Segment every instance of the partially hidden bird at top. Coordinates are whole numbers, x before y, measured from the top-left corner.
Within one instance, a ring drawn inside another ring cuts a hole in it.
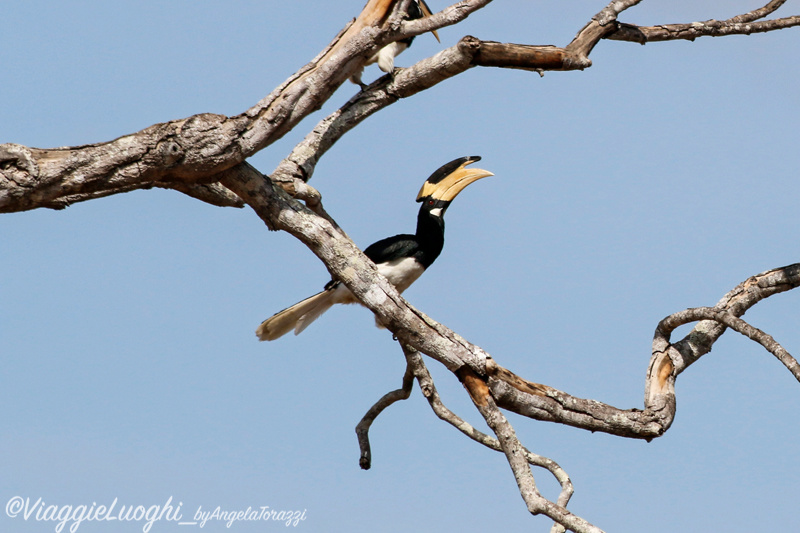
[[[392,73],[394,69],[394,58],[408,48],[414,40],[414,36],[412,36],[389,44],[383,47],[370,58],[365,64],[365,66],[370,65],[377,62],[378,66],[383,72]],[[413,0],[409,5],[406,15],[402,18],[405,20],[415,20],[430,16],[432,13],[424,0]],[[364,89],[366,87],[361,78],[363,71],[363,67],[351,76],[350,80]],[[438,41],[441,42],[436,29],[431,32]]]
[[[482,178],[492,176],[492,172],[468,166],[480,160],[479,155],[457,158],[437,169],[423,184],[417,197],[417,202],[421,202],[415,234],[400,234],[377,241],[364,250],[364,254],[375,263],[380,273],[402,294],[435,261],[442,251],[444,243],[444,214],[456,196],[470,184]],[[360,303],[351,292],[340,280],[330,280],[322,291],[274,315],[261,323],[255,332],[260,340],[275,340],[293,330],[296,336],[333,305],[342,304]],[[376,318],[377,327],[382,327]]]

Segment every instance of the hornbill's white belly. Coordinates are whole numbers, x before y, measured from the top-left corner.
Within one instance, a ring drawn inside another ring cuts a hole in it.
[[[394,260],[377,265],[379,271],[389,282],[393,284],[400,293],[404,292],[412,283],[418,279],[425,270],[423,266],[414,258],[407,257]]]

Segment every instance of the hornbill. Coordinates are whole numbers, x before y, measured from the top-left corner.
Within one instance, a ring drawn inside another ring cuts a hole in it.
[[[444,215],[451,202],[468,185],[479,179],[494,175],[488,171],[467,166],[480,160],[479,156],[459,158],[444,165],[434,172],[423,184],[417,197],[417,202],[421,202],[415,234],[401,234],[378,241],[366,248],[363,253],[376,264],[378,270],[401,294],[432,264],[442,251],[444,243]],[[279,312],[261,323],[255,332],[260,340],[274,340],[293,330],[296,336],[334,304],[359,303],[349,289],[338,280],[332,280],[325,285],[323,291]],[[376,319],[377,326],[382,326]]]
[[[383,72],[392,73],[394,69],[394,58],[410,46],[414,39],[413,36],[386,45],[377,52],[366,62],[364,66],[370,65],[377,62],[379,67]],[[417,20],[432,14],[424,0],[412,0],[409,6],[406,15],[402,18],[405,20]],[[363,67],[350,77],[350,80],[364,89],[366,86],[361,79]],[[431,30],[437,41],[441,42],[436,30]]]

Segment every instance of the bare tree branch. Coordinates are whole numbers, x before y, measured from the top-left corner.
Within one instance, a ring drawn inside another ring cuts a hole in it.
[[[688,309],[669,316],[662,320],[657,327],[656,334],[659,341],[668,342],[671,332],[678,327],[685,324],[702,320],[707,320],[717,322],[757,342],[776,357],[793,375],[800,382],[800,364],[771,336],[759,329],[754,327],[727,311],[715,308],[702,307]]]
[[[749,309],[764,299],[777,294],[788,291],[800,286],[800,263],[766,271],[748,278],[725,295],[714,307],[728,312],[736,317],[741,317]],[[692,331],[681,340],[672,345],[675,350],[673,359],[674,371],[676,376],[685,370],[702,356],[710,351],[714,343],[725,332],[725,326],[711,321],[700,321]],[[654,353],[665,348],[661,343],[657,347],[654,343]]]
[[[618,15],[622,12],[640,3],[642,0],[614,0],[591,19],[595,21],[600,25],[604,26],[612,22],[617,20]]]
[[[591,64],[587,59],[565,49],[552,46],[533,46],[483,41],[471,36],[466,36],[455,45],[394,74],[381,77],[356,95],[340,108],[317,124],[270,175],[275,182],[288,183],[298,180],[307,181],[311,176],[319,159],[343,136],[371,115],[402,99],[415,95],[476,66],[511,68],[537,71],[582,69]]]
[[[800,25],[800,16],[792,16],[784,18],[750,23],[735,23],[711,20],[686,24],[674,24],[648,27],[636,26],[628,24],[620,24],[617,31],[607,35],[606,38],[611,40],[628,41],[641,43],[678,40],[688,40],[692,41],[699,37],[710,36],[717,37],[733,35],[749,35],[755,33],[763,33],[793,27]]]
[[[301,120],[320,107],[349,76],[361,67],[372,52],[387,42],[457,23],[488,4],[489,0],[464,0],[426,18],[398,23],[389,13],[397,13],[397,0],[370,0],[358,18],[338,35],[324,51],[250,109],[234,117],[204,114],[156,125],[109,142],[68,148],[40,149],[11,144],[0,145],[0,212],[12,212],[42,207],[61,208],[72,203],[137,189],[176,183],[185,185],[169,186],[215,205],[239,205],[218,188],[195,189],[187,184],[207,184],[218,181],[218,173],[237,164],[282,137]],[[319,213],[319,194],[295,182],[308,180],[319,157],[344,134],[367,117],[394,102],[427,89],[476,65],[541,71],[582,69],[592,65],[587,56],[601,38],[641,41],[690,39],[703,35],[726,35],[770,31],[800,24],[798,17],[750,23],[776,10],[784,2],[772,1],[762,8],[724,21],[643,27],[612,23],[622,11],[637,4],[638,0],[614,0],[592,19],[566,48],[488,42],[466,36],[458,44],[393,76],[385,76],[321,123],[275,170],[272,178]],[[389,18],[399,29],[384,26]]]
[[[205,184],[198,184],[179,182],[169,182],[167,183],[155,183],[156,187],[176,190],[194,198],[218,207],[234,207],[241,208],[245,205],[242,200],[228,189],[217,182]]]
[[[341,137],[368,117],[401,99],[412,96],[471,68],[478,44],[473,38],[464,38],[456,45],[442,51],[430,58],[421,61],[411,67],[399,71],[393,76],[387,75],[374,82],[365,90],[358,93],[339,109],[321,121],[313,128],[302,142],[295,147],[290,155],[280,163],[270,176],[277,182],[290,182],[298,179],[306,181],[310,178],[318,161]]]
[[[483,379],[465,367],[458,374],[478,410],[495,433],[511,468],[522,496],[531,515],[544,514],[569,530],[581,533],[601,533],[602,530],[545,498],[539,493],[525,453],[525,449],[519,441],[513,428],[496,404],[488,387]]]
[[[356,427],[356,432],[360,449],[360,467],[368,470],[371,466],[371,449],[369,441],[369,429],[376,418],[388,407],[398,401],[408,399],[411,393],[414,377],[419,382],[421,391],[428,401],[435,414],[475,441],[496,451],[504,451],[499,441],[478,430],[451,411],[443,404],[437,392],[432,378],[419,352],[408,346],[402,345],[407,364],[401,388],[387,393],[370,408]],[[568,475],[555,461],[533,453],[523,447],[521,449],[525,459],[529,464],[547,469],[562,486],[557,502],[559,507],[566,507],[574,491],[572,483]],[[559,523],[555,524],[553,532],[563,531]]]
[[[588,57],[594,47],[600,40],[617,31],[617,25],[613,23],[621,12],[639,3],[642,0],[613,0],[604,9],[593,17],[580,31],[565,49],[573,59],[569,62],[578,68],[586,68],[592,65]]]
[[[495,400],[500,407],[534,419],[557,422],[592,431],[600,431],[630,438],[650,439],[660,436],[670,427],[675,415],[674,381],[686,359],[682,353],[692,334],[678,344],[668,345],[655,341],[645,386],[645,408],[623,410],[597,401],[578,398],[553,388],[524,380],[496,363],[489,354],[414,308],[404,300],[346,236],[274,187],[256,171],[251,168],[230,173],[223,183],[240,196],[272,227],[288,231],[304,242],[326,265],[335,279],[340,279],[403,342],[439,361],[454,373],[466,367],[477,375],[485,378]],[[747,290],[734,290],[726,300],[733,314],[741,313],[765,297],[800,285],[800,264],[758,275],[745,283]],[[714,341],[706,337],[705,345],[709,350]]]
[[[727,22],[736,23],[745,23],[754,21],[763,18],[779,9],[787,0],[772,0],[762,7],[741,15],[728,19]]]
[[[362,469],[367,470],[371,468],[371,449],[369,439],[369,429],[374,421],[380,414],[385,409],[398,401],[404,400],[409,398],[413,385],[414,376],[410,365],[407,365],[402,381],[402,388],[387,393],[372,406],[356,426],[356,432],[360,449],[360,457],[359,464]]]
[[[233,117],[205,114],[154,125],[141,131],[104,143],[65,148],[40,149],[11,144],[0,145],[0,212],[12,212],[59,204],[60,198],[85,199],[150,186],[155,182],[180,181],[191,183],[206,183],[217,181],[214,175],[242,162],[260,150],[279,139],[312,112],[317,110],[356,69],[362,67],[369,52],[375,49],[375,38],[379,31],[377,27],[393,0],[370,0],[358,18],[344,29],[323,52],[258,103],[243,113]]]
[[[444,9],[439,12],[420,19],[402,22],[398,34],[398,38],[403,38],[417,35],[449,26],[454,25],[464,20],[471,14],[488,5],[493,0],[463,0]]]
[[[722,21],[714,20],[676,24],[666,24],[654,26],[639,26],[622,23],[618,24],[617,31],[608,34],[604,37],[611,40],[631,41],[643,44],[649,42],[679,40],[693,40],[699,37],[708,36],[749,35],[753,33],[761,33],[784,29],[800,25],[800,16],[793,16],[756,22],[777,10],[784,4],[786,0],[772,0],[763,7]]]
[[[426,398],[435,414],[442,420],[447,422],[473,440],[496,451],[502,451],[499,441],[480,431],[454,413],[444,405],[439,396],[432,378],[418,351],[403,345],[403,351],[423,394]],[[557,501],[559,505],[566,506],[574,491],[570,478],[562,468],[553,460],[525,450],[526,458],[531,465],[537,466],[547,469],[557,480],[562,488],[561,492]]]

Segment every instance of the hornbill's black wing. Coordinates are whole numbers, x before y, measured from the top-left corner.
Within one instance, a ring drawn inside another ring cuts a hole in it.
[[[402,234],[386,238],[375,242],[364,250],[365,255],[376,264],[385,263],[397,259],[405,257],[413,257],[419,251],[419,243],[414,235]]]

